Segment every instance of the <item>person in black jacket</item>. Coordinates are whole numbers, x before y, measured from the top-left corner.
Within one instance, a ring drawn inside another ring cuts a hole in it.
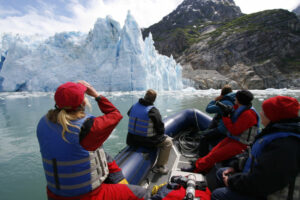
[[[129,120],[128,127],[127,144],[133,146],[141,146],[149,148],[159,148],[159,153],[157,161],[155,166],[152,170],[156,173],[160,173],[164,174],[168,173],[168,169],[166,166],[169,156],[172,145],[172,141],[170,137],[164,134],[165,130],[163,122],[159,111],[153,104],[155,101],[157,94],[154,90],[150,89],[146,93],[144,97],[140,99],[137,103],[132,106],[128,112]]]
[[[293,200],[300,199],[300,120],[298,112],[300,108],[299,103],[295,98],[283,96],[276,96],[264,101],[262,107],[263,111],[261,113],[262,123],[265,127],[261,133],[257,136],[251,148],[251,152],[244,164],[240,162],[235,162],[232,167],[220,169],[217,173],[217,177],[220,185],[226,186],[213,191],[212,196],[212,200],[236,200],[240,199],[247,200],[270,199],[275,200]]]

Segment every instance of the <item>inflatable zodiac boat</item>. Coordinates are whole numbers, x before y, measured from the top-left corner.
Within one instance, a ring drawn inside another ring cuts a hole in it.
[[[196,143],[193,138],[184,140],[182,136],[191,135],[195,136],[201,131],[207,128],[211,121],[211,117],[200,111],[195,109],[188,109],[180,112],[163,120],[165,125],[165,134],[166,134],[173,138],[173,145],[167,165],[170,170],[168,174],[164,175],[153,173],[151,170],[155,164],[157,156],[157,149],[150,149],[139,147],[140,148],[127,146],[115,157],[117,164],[122,168],[124,175],[129,183],[143,186],[151,189],[154,186],[170,181],[171,177],[176,176],[185,176],[192,173],[180,171],[184,167],[189,167],[191,162],[196,160],[198,157],[194,147],[193,143]],[[195,174],[198,180],[196,181],[206,181],[204,176],[200,174]]]

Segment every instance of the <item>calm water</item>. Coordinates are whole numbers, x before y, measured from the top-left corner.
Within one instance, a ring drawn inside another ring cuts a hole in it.
[[[36,126],[39,120],[48,110],[54,106],[53,93],[0,93],[0,189],[0,200],[16,200],[20,199],[31,200],[41,200],[46,199],[46,193],[45,186],[46,184],[41,161],[38,142],[36,136]],[[190,108],[195,108],[204,111],[207,104],[212,99],[220,93],[220,90],[200,90],[196,91],[187,91],[165,92],[159,93],[155,104],[160,110],[163,117],[169,116],[183,109]],[[126,93],[103,93],[121,112],[124,117],[107,141],[105,142],[104,147],[112,156],[116,155],[125,145],[128,118],[126,114],[131,105],[143,96],[144,92],[138,92]],[[300,90],[277,90],[270,89],[262,91],[252,90],[256,98],[253,103],[259,112],[263,100],[271,96],[282,95],[293,96],[300,100]],[[93,109],[92,113],[99,116],[101,113],[98,109],[93,99],[91,99]]]

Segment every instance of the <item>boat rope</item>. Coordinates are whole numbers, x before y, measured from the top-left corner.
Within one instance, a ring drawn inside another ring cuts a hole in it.
[[[181,151],[182,155],[186,157],[195,157],[198,153],[198,151],[200,143],[200,137],[198,133],[191,135],[191,130],[188,131],[186,131],[181,134],[180,135],[178,139],[179,146]]]
[[[159,185],[154,185],[152,189],[151,194],[152,196],[156,194],[157,194],[157,193],[159,189],[167,184],[167,182],[165,182]]]

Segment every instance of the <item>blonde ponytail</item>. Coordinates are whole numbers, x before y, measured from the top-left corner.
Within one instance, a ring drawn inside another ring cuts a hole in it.
[[[49,110],[47,116],[48,119],[53,123],[57,123],[61,125],[62,127],[62,132],[61,132],[63,140],[69,143],[70,142],[66,139],[65,134],[66,132],[76,134],[76,133],[71,131],[68,126],[70,126],[76,128],[80,130],[80,127],[75,125],[71,123],[71,121],[80,119],[84,117],[85,117],[84,106],[80,106],[76,111],[69,111],[69,112],[63,109],[57,109]],[[86,98],[85,101],[85,105],[91,108],[91,106],[88,100]]]
[[[75,120],[73,116],[74,115],[68,115],[66,111],[65,110],[61,110],[58,114],[57,117],[57,121],[62,127],[63,128],[61,133],[62,135],[63,141],[64,139],[67,143],[68,142],[66,138],[65,137],[65,132],[73,133],[75,132],[69,131],[71,130],[67,127],[69,126],[79,129],[80,129],[80,127],[72,124],[73,123],[70,123],[71,120]]]

